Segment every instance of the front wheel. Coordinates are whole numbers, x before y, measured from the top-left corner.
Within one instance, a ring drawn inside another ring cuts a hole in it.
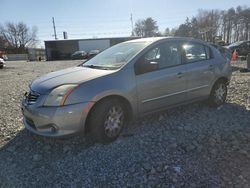
[[[104,143],[108,143],[114,141],[120,134],[122,130],[126,123],[126,111],[124,105],[123,105],[117,100],[107,100],[100,102],[93,110],[90,115],[90,119],[89,123],[91,136],[98,142]]]
[[[217,107],[221,105],[226,102],[225,101],[227,96],[227,86],[225,82],[223,81],[217,81],[214,85],[210,94],[209,100],[209,104],[213,107]]]

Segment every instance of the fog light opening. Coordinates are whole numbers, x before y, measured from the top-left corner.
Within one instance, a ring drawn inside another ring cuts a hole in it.
[[[56,125],[50,125],[50,132],[53,133],[57,132],[58,129]]]

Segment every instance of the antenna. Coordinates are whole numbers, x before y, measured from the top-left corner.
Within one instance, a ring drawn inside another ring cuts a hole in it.
[[[54,31],[54,35],[52,35],[56,38],[54,39],[57,40],[56,28],[55,24],[54,17],[52,17],[53,27]]]
[[[130,19],[131,23],[131,27],[132,31],[131,30],[131,36],[134,36],[134,32],[133,31],[134,31],[133,24],[133,16],[131,12]]]

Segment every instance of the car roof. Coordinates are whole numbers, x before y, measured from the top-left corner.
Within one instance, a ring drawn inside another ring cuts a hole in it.
[[[146,38],[143,38],[131,40],[125,42],[125,43],[138,42],[154,42],[159,40],[169,38],[167,37],[150,37]]]
[[[197,39],[196,39],[189,37],[150,37],[146,38],[143,38],[131,40],[124,42],[125,43],[140,42],[144,42],[151,43],[163,40],[170,39],[180,39],[184,40],[198,42],[205,43],[207,42]]]

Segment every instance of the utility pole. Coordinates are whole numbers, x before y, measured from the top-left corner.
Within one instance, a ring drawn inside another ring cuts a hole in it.
[[[133,24],[133,17],[132,12],[130,16],[131,25],[132,33],[131,31],[131,36],[134,36],[134,33],[133,29],[134,31]]]
[[[55,40],[57,40],[56,28],[54,18],[53,16],[52,19],[53,24],[54,34]]]

